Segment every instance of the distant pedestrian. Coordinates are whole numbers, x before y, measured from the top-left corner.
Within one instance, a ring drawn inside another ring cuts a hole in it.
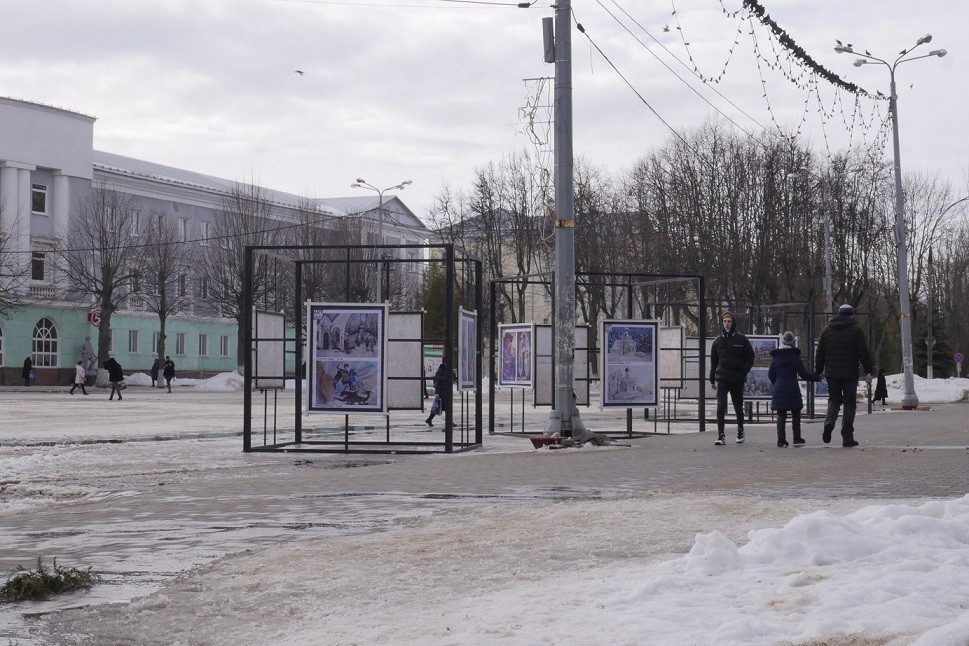
[[[754,363],[754,353],[751,343],[743,334],[736,332],[734,315],[726,311],[721,318],[722,323],[721,334],[714,340],[711,350],[711,363],[709,379],[717,395],[717,421],[718,435],[715,445],[725,445],[725,420],[727,405],[727,397],[729,393],[736,414],[738,427],[736,443],[745,442],[743,404],[743,393],[747,376]]]
[[[171,387],[171,383],[175,378],[175,365],[170,356],[165,356],[165,363],[163,369],[163,375],[165,379],[168,391],[168,393],[172,393]]]
[[[84,395],[88,395],[85,385],[86,379],[86,372],[83,364],[83,360],[79,360],[76,365],[74,383],[69,392],[70,396],[74,394],[75,389],[80,388]]]
[[[31,380],[34,378],[35,374],[32,365],[32,360],[28,355],[24,361],[21,376],[23,380],[25,387],[30,385]]]
[[[156,382],[158,381],[160,366],[160,362],[158,358],[155,358],[152,366],[150,370],[151,384],[152,388],[156,387]]]
[[[433,381],[435,392],[435,398],[430,411],[430,415],[425,421],[428,426],[433,426],[432,419],[438,415],[444,416],[450,409],[452,386],[451,380],[446,367],[443,361],[439,366],[434,376]]]
[[[787,414],[791,413],[792,441],[796,446],[806,443],[801,434],[801,411],[803,407],[803,401],[797,379],[798,375],[807,382],[819,381],[819,375],[808,372],[801,358],[802,352],[795,346],[796,340],[794,334],[788,330],[782,336],[781,347],[771,350],[772,362],[769,368],[768,377],[774,386],[771,399],[772,409],[777,413],[777,447],[788,447],[785,430]]]
[[[845,449],[859,445],[853,436],[860,362],[866,373],[866,384],[871,383],[873,369],[869,348],[864,334],[853,318],[854,311],[852,305],[844,304],[839,309],[838,315],[833,318],[822,332],[816,348],[815,367],[819,374],[824,374],[828,384],[829,394],[827,411],[822,438],[825,443],[829,443],[842,405],[843,409],[841,433]]]
[[[884,368],[880,368],[876,380],[876,386],[873,397],[873,401],[881,400],[881,404],[883,405],[887,404],[887,386],[885,372]]]
[[[113,400],[117,392],[119,402],[123,399],[121,392],[122,388],[121,383],[124,379],[123,368],[115,358],[110,357],[103,363],[104,367],[108,372],[111,389],[109,400]]]

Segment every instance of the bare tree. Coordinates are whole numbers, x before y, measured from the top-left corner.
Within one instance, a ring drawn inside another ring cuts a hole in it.
[[[132,196],[100,183],[93,186],[71,219],[71,248],[65,251],[65,261],[70,290],[79,296],[92,296],[100,310],[101,321],[98,333],[98,360],[101,365],[109,356],[111,341],[111,320],[114,313],[130,291],[133,281],[141,274],[144,263],[144,251],[131,231],[132,213],[137,210]],[[106,384],[106,371],[99,368],[97,383],[102,386]]]
[[[29,253],[19,253],[15,251],[14,247],[18,231],[0,226],[0,316],[6,316],[24,306],[28,301],[27,283],[30,276],[31,262]],[[0,223],[5,225],[10,222],[9,213],[3,195],[0,195]]]

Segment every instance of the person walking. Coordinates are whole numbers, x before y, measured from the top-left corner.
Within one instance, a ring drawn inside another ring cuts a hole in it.
[[[828,404],[822,438],[825,443],[830,443],[839,412],[843,408],[841,432],[844,448],[851,448],[859,445],[853,436],[860,362],[865,371],[867,385],[872,381],[872,361],[866,338],[853,317],[854,311],[851,305],[845,304],[840,306],[838,314],[828,324],[822,332],[815,352],[815,370],[826,377],[829,391]]]
[[[86,372],[83,364],[83,360],[79,360],[76,365],[74,383],[69,392],[70,395],[74,395],[74,391],[79,387],[84,395],[88,395],[85,385],[86,379]]]
[[[109,400],[113,400],[117,392],[119,402],[123,399],[121,392],[122,389],[121,384],[124,378],[123,369],[114,357],[109,357],[104,363],[104,368],[108,370],[109,378],[111,385],[111,390]]]
[[[819,381],[819,375],[807,372],[801,357],[801,350],[795,347],[796,340],[793,332],[787,331],[781,337],[781,347],[771,350],[772,362],[768,371],[769,380],[774,385],[771,400],[772,409],[776,412],[777,436],[777,446],[783,448],[788,447],[785,430],[787,414],[791,413],[792,440],[795,445],[805,444],[801,431],[801,412],[803,404],[800,388],[797,381],[798,376],[809,382]]]
[[[172,379],[175,379],[175,365],[170,356],[165,356],[165,363],[163,369],[163,375],[165,379],[168,391],[168,393],[172,393],[171,386]]]
[[[24,361],[21,376],[24,382],[24,386],[29,386],[34,374],[32,366],[32,359],[28,355]]]
[[[739,445],[744,442],[743,392],[747,376],[754,364],[754,354],[752,346],[746,336],[736,331],[735,319],[731,312],[725,312],[721,318],[722,326],[720,335],[714,340],[711,350],[711,363],[709,380],[717,394],[717,421],[718,437],[714,444],[721,446],[726,444],[724,432],[728,393],[731,399],[736,416],[738,428],[736,441]]]
[[[452,386],[445,363],[441,362],[434,376],[433,380],[435,391],[435,400],[431,408],[430,415],[425,421],[428,426],[433,426],[432,419],[438,415],[445,415],[445,412],[450,410],[450,405]]]
[[[150,370],[151,385],[154,389],[158,380],[160,367],[160,362],[158,358],[155,358],[152,366]]]
[[[876,386],[872,400],[876,402],[880,400],[882,405],[887,405],[887,386],[885,372],[884,368],[880,368],[876,380]]]

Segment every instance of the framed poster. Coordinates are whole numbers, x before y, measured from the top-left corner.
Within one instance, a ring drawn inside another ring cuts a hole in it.
[[[532,388],[534,384],[534,366],[533,361],[535,332],[533,323],[507,324],[498,326],[499,354],[498,387],[513,387]]]
[[[601,406],[626,408],[658,406],[659,358],[659,321],[633,320],[602,320],[600,324],[600,336],[602,347],[600,364],[601,390]]]
[[[748,335],[748,339],[753,347],[754,355],[754,366],[748,374],[744,390],[744,399],[749,400],[770,400],[773,392],[773,386],[769,380],[768,374],[772,359],[770,351],[779,347],[780,341],[779,336],[768,336]]]
[[[476,351],[477,347],[477,313],[459,309],[458,348],[458,391],[474,391],[477,371]]]
[[[307,402],[307,412],[348,414],[353,413],[383,413],[387,412],[386,385],[387,304],[347,304],[307,303],[309,366],[308,374],[310,395]]]

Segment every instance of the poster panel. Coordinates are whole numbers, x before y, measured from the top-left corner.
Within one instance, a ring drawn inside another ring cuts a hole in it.
[[[387,409],[386,390],[387,304],[351,304],[307,303],[308,345],[310,357],[308,374],[310,389],[307,405],[308,412],[343,414],[356,413],[385,413]]]
[[[443,358],[444,344],[424,344],[423,349],[424,393],[433,392],[434,386],[434,377],[438,368],[441,363]]]
[[[683,389],[683,362],[685,343],[685,328],[681,326],[669,326],[660,328],[660,380],[661,388],[672,389]]]
[[[603,346],[600,375],[603,380],[601,390],[601,407],[639,408],[658,406],[659,361],[659,321],[631,320],[602,320],[600,324],[600,337]]]
[[[553,368],[552,325],[535,325],[534,375],[535,373],[534,406],[551,406],[554,402],[553,385],[554,381]],[[573,371],[573,388],[576,396],[575,405],[589,405],[589,381],[588,348],[589,326],[580,325],[575,327],[575,345]]]
[[[534,344],[535,332],[533,323],[522,323],[498,325],[499,353],[498,387],[532,388],[534,383]]]
[[[253,364],[253,386],[257,389],[285,389],[285,316],[282,314],[253,309],[253,335],[254,341]]]
[[[754,366],[748,374],[744,390],[744,400],[770,400],[773,392],[773,386],[769,379],[768,374],[772,359],[770,352],[779,347],[780,341],[779,336],[755,335],[748,335],[747,337],[753,347],[754,355]]]
[[[387,327],[387,377],[386,400],[388,409],[404,409],[413,410],[422,408],[423,392],[422,383],[423,371],[422,346],[423,312],[389,312]]]
[[[459,356],[458,367],[458,391],[476,391],[475,381],[477,372],[477,313],[459,309],[459,317],[458,352]]]

